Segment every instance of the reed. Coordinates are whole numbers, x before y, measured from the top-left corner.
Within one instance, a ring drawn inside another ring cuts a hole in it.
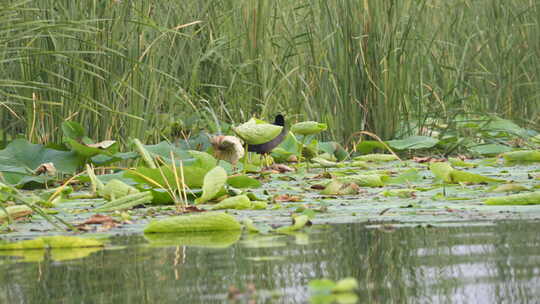
[[[534,0],[378,1],[341,0],[337,1],[253,1],[247,0],[179,1],[135,0],[131,1],[7,0],[0,4],[0,124],[3,139],[8,140],[21,134],[37,142],[60,142],[62,136],[59,126],[64,119],[81,121],[94,139],[119,139],[125,141],[135,136],[151,143],[175,133],[219,128],[214,121],[238,122],[254,115],[271,119],[278,111],[297,120],[311,119],[329,123],[330,137],[344,142],[354,131],[367,130],[384,138],[421,133],[433,123],[449,123],[458,115],[474,113],[495,113],[529,127],[538,128],[540,113],[540,6]]]

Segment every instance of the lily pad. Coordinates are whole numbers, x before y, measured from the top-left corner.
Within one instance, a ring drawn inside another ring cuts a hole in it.
[[[524,150],[522,151],[515,151],[503,153],[502,156],[506,162],[511,164],[514,163],[521,163],[540,162],[540,151],[532,150]]]
[[[253,178],[246,175],[238,175],[236,176],[232,176],[227,179],[227,184],[235,188],[258,188],[262,186],[261,182],[256,179]]]
[[[391,140],[386,142],[391,148],[399,150],[405,150],[426,149],[431,148],[435,146],[439,143],[439,140],[435,138],[427,136],[412,136],[397,140]]]
[[[475,153],[481,155],[491,156],[496,155],[507,152],[512,151],[512,148],[509,147],[504,145],[498,144],[482,144],[484,145],[480,145],[469,147],[468,149],[470,152]]]
[[[430,164],[430,169],[435,176],[441,180],[446,183],[467,183],[478,184],[485,183],[504,182],[504,180],[492,178],[477,174],[469,172],[453,169],[448,163],[444,162]]]
[[[183,246],[207,248],[214,248],[221,249],[229,247],[238,242],[241,236],[241,230],[230,230],[228,231],[195,232],[171,233],[147,233],[143,236],[150,242],[149,246],[154,247],[160,247]]]
[[[48,236],[46,237],[41,237],[36,239],[4,244],[0,244],[0,250],[25,250],[32,249],[55,248],[68,248],[91,247],[102,247],[104,246],[103,242],[94,239],[77,237],[69,236]]]
[[[237,210],[246,209],[250,209],[252,206],[250,199],[245,195],[237,195],[239,196],[230,197],[225,199],[212,207],[213,210],[228,209],[239,209]]]
[[[489,198],[483,202],[487,205],[535,205],[540,204],[540,191],[537,192],[517,194],[507,196],[495,197]]]
[[[239,230],[241,229],[241,225],[236,219],[236,218],[228,214],[221,212],[204,212],[204,213],[176,216],[154,221],[147,225],[143,232],[148,233],[161,233],[184,232],[218,231]]]
[[[366,154],[368,155],[363,155],[355,157],[354,156],[354,160],[366,161],[371,162],[384,162],[398,160],[397,156],[396,156],[392,154]]]

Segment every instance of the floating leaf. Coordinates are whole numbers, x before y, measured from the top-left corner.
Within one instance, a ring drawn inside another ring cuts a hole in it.
[[[204,213],[176,216],[154,221],[148,224],[144,230],[145,233],[159,233],[182,232],[220,231],[235,230],[240,230],[241,226],[234,216],[221,212],[204,212]]]
[[[268,207],[268,203],[265,201],[252,201],[251,204],[251,209],[256,210],[262,210],[267,208]]]
[[[250,209],[252,206],[250,199],[245,195],[237,195],[239,196],[230,197],[225,199],[212,207],[213,210],[226,209]]]
[[[239,230],[215,231],[193,232],[171,233],[147,233],[143,236],[150,242],[150,247],[160,247],[183,246],[207,248],[215,248],[220,249],[227,248],[238,242],[241,236],[241,231]]]
[[[503,182],[503,180],[492,178],[477,174],[459,170],[452,168],[448,163],[444,162],[440,162],[436,163],[430,163],[430,169],[435,176],[441,180],[446,183],[466,183],[479,184],[484,183]]]
[[[355,148],[359,153],[364,154],[369,154],[373,152],[374,150],[378,149],[383,150],[387,150],[387,147],[382,143],[378,141],[370,140],[363,140],[357,144]]]
[[[222,167],[218,166],[211,170],[205,175],[202,188],[203,192],[202,196],[196,199],[195,202],[196,204],[203,203],[215,197],[217,193],[219,193],[227,181],[227,173]]]
[[[334,287],[332,288],[332,292],[336,293],[347,292],[351,292],[359,288],[358,282],[355,278],[349,277],[350,278],[345,278],[338,281]]]
[[[456,167],[473,168],[477,167],[478,165],[473,163],[469,163],[457,158],[452,158],[452,157],[448,159],[448,160],[452,166]]]
[[[256,179],[253,178],[245,175],[238,175],[236,176],[232,176],[227,179],[227,184],[235,188],[258,188],[262,186],[261,182]]]
[[[426,149],[431,148],[435,146],[439,143],[439,140],[435,138],[427,136],[412,136],[397,140],[391,140],[386,142],[391,148],[399,150],[407,150]]]
[[[482,155],[496,155],[507,152],[512,151],[512,148],[509,147],[504,145],[498,144],[486,144],[482,145],[479,145],[467,148],[470,152]]]
[[[1,223],[8,218],[8,216],[12,219],[14,219],[25,216],[31,214],[32,214],[33,210],[29,207],[26,205],[16,205],[14,206],[9,206],[5,208],[5,210],[0,208],[0,223]],[[7,210],[7,215],[6,213]]]
[[[243,124],[236,127],[233,127],[233,131],[248,144],[255,145],[265,143],[272,140],[280,134],[283,127],[276,125],[264,123],[256,123],[255,119],[250,119],[249,121]]]
[[[68,248],[91,247],[102,247],[104,246],[103,242],[95,239],[78,237],[68,236],[47,236],[42,238],[49,248]]]
[[[305,226],[310,223],[309,217],[305,215],[298,215],[300,216],[293,217],[293,225],[291,226],[284,226],[277,229],[276,228],[276,232],[281,233],[287,233],[299,230],[301,229]]]
[[[108,182],[99,192],[98,190],[98,195],[108,200],[114,200],[135,193],[139,193],[139,190],[131,186],[126,184],[120,180],[114,179]]]
[[[522,151],[515,151],[504,153],[503,152],[502,156],[507,163],[519,163],[536,162],[540,162],[540,151],[532,150],[524,150]]]
[[[421,176],[417,169],[413,168],[412,168],[403,172],[399,175],[395,177],[391,177],[384,181],[385,184],[404,184],[421,181],[422,179],[422,174]]]
[[[355,174],[357,175],[352,175],[341,178],[346,181],[353,182],[360,186],[375,187],[382,187],[389,178],[388,176],[379,174]]]
[[[323,131],[327,129],[327,125],[324,123],[320,123],[313,121],[303,121],[305,122],[301,122],[294,124],[291,128],[291,132],[302,135],[309,135],[318,133]]]
[[[321,194],[326,195],[349,195],[356,194],[358,193],[360,188],[357,184],[353,183],[344,183],[334,179],[327,185],[326,185],[325,189],[321,191]]]
[[[485,204],[490,205],[533,205],[540,204],[540,191],[535,192],[511,195],[507,196],[495,197],[490,198],[484,201]]]
[[[431,163],[429,167],[431,172],[435,175],[435,177],[441,180],[446,183],[452,183],[451,175],[450,175],[453,169],[448,163],[444,162],[439,162],[435,163]]]
[[[259,233],[260,231],[254,224],[253,222],[254,221],[249,218],[244,218],[243,223],[247,231],[251,233]]]
[[[386,197],[394,197],[407,198],[414,197],[414,193],[418,190],[414,189],[390,189],[382,192],[381,194]]]
[[[500,185],[489,191],[492,192],[498,193],[517,192],[527,191],[530,189],[522,185],[511,183],[507,184]]]
[[[32,249],[55,248],[68,248],[91,247],[102,247],[104,246],[103,242],[94,239],[77,237],[69,236],[45,236],[47,237],[42,237],[32,240],[23,241],[12,243],[0,244],[0,250],[23,250]]]
[[[398,160],[397,156],[396,156],[392,154],[366,154],[368,155],[363,155],[355,157],[354,160],[366,161],[371,162],[384,162]]]

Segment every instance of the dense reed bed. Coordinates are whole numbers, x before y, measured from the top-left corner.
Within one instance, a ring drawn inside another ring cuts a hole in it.
[[[540,5],[535,0],[369,1],[348,0],[330,1],[323,0],[287,1],[218,0],[214,1],[100,0],[77,1],[67,0],[4,0],[0,5],[0,135],[8,140],[20,134],[36,142],[57,142],[61,140],[60,123],[67,119],[81,121],[95,139],[128,139],[135,136],[150,142],[204,128],[216,131],[216,121],[238,122],[254,115],[269,118],[279,111],[294,119],[310,119],[329,123],[331,137],[345,142],[355,130],[368,130],[386,138],[423,132],[425,126],[452,122],[458,114],[495,113],[530,127],[538,127],[540,115]]]

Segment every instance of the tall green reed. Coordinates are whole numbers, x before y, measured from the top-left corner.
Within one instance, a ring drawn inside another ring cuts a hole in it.
[[[21,133],[35,141],[48,142],[61,140],[60,123],[66,119],[81,121],[94,139],[116,138],[124,141],[133,136],[153,142],[171,135],[171,125],[187,132],[209,127],[215,130],[214,118],[235,123],[254,114],[269,119],[281,111],[293,120],[313,119],[330,123],[330,137],[344,141],[355,131],[368,130],[385,138],[425,132],[432,123],[449,123],[460,114],[495,113],[538,128],[539,112],[540,7],[533,0],[379,1],[283,1],[218,0],[214,1],[86,1],[52,0],[32,1],[8,0],[0,4],[0,106],[0,124],[4,136],[13,137]]]

